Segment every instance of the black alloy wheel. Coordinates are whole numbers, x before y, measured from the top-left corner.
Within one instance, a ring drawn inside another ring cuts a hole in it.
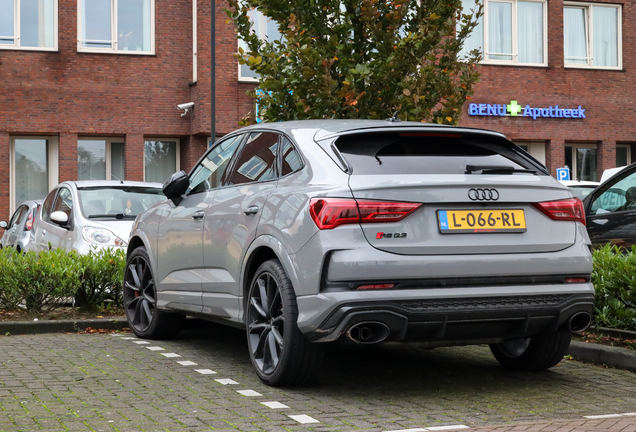
[[[186,316],[179,314],[167,313],[157,309],[157,292],[152,270],[147,252],[144,247],[139,247],[132,252],[127,261],[124,277],[123,297],[127,320],[133,332],[139,337],[152,339],[169,338],[177,335]]]
[[[279,365],[284,345],[285,319],[281,295],[277,281],[270,272],[262,272],[255,280],[249,300],[248,332],[253,360],[259,370],[266,375],[271,375]]]
[[[261,264],[252,280],[247,298],[246,309],[246,321],[248,345],[251,360],[257,374],[262,381],[271,386],[294,386],[310,384],[318,372],[323,358],[323,344],[312,344],[304,336],[297,327],[298,308],[294,289],[279,260],[273,259]]]

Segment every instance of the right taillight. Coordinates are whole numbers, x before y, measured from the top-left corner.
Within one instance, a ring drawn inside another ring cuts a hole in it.
[[[28,215],[28,220],[26,221],[25,226],[26,230],[31,230],[33,225],[33,215],[31,214]]]
[[[341,198],[312,198],[310,201],[310,214],[319,229],[332,229],[340,225],[356,223],[383,223],[400,221],[422,205],[419,203],[374,201],[366,200],[357,202],[353,199]]]
[[[563,200],[542,202],[533,205],[549,217],[554,220],[570,221],[581,222],[584,226],[586,223],[584,207],[582,201],[578,198],[571,198]]]

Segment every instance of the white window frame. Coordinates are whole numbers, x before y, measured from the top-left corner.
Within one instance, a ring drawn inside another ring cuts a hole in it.
[[[145,141],[167,141],[176,142],[176,156],[175,160],[176,166],[174,172],[178,172],[181,168],[180,161],[180,138],[162,137],[144,137],[144,141],[143,164],[143,175],[144,181],[146,181],[145,152]]]
[[[571,7],[583,9],[585,12],[586,38],[588,54],[587,59],[588,64],[583,64],[565,63],[565,51],[563,52],[564,56],[564,68],[589,69],[614,70],[623,70],[622,60],[622,5],[618,4],[601,3],[564,2],[563,7]],[[593,19],[593,6],[606,7],[613,7],[618,9],[617,16],[617,53],[618,57],[617,62],[618,66],[614,67],[608,66],[595,66],[592,64],[593,60],[593,35],[592,31]],[[565,30],[564,37],[565,39]]]
[[[631,163],[631,147],[633,147],[629,144],[617,144],[616,146],[617,150],[619,148],[626,148],[627,152],[626,157],[627,155],[627,165],[630,165]]]
[[[520,142],[514,141],[514,143],[518,145],[527,147],[527,152],[536,159],[544,165],[546,165],[546,143],[543,141],[534,141]]]
[[[265,40],[267,37],[267,21],[269,18],[264,15],[260,12],[254,8],[254,13],[258,19],[258,23],[252,22],[252,30],[257,34],[260,39]],[[238,68],[238,81],[246,83],[258,83],[260,78],[254,77],[243,77],[241,74],[241,63],[237,64]],[[238,48],[243,48],[246,52],[248,48],[244,44],[242,40],[237,38]],[[257,24],[255,29],[253,24]]]
[[[117,43],[117,19],[118,1],[124,2],[127,0],[110,0],[111,4],[111,40],[112,48],[108,48],[82,47],[82,43],[88,41],[81,38],[83,22],[82,21],[81,1],[77,0],[77,51],[91,53],[104,53],[130,55],[155,55],[155,42],[156,38],[155,29],[155,0],[151,0],[150,11],[151,14],[150,19],[150,51],[132,51],[118,50]]]
[[[193,18],[192,16],[193,24],[193,58],[193,75],[192,82],[196,83],[198,79],[198,47],[197,34],[198,30],[197,15],[198,14],[197,9],[197,0],[192,0],[193,8]]]
[[[20,4],[21,0],[13,0],[14,8],[14,44],[0,44],[0,50],[17,50],[40,51],[58,51],[58,0],[54,0],[54,20],[53,24],[54,32],[54,47],[24,47],[20,45],[21,32],[20,31]],[[0,35],[1,36],[8,37],[8,35]]]
[[[104,137],[80,136],[77,141],[78,141],[77,145],[79,146],[79,141],[105,141],[105,160],[106,180],[125,180],[123,179],[117,179],[112,177],[111,145],[113,143],[123,143],[125,150],[126,142],[125,137]],[[125,163],[125,152],[124,154],[124,165]],[[125,165],[124,167],[124,174],[125,172]]]
[[[21,204],[15,202],[15,192],[14,188],[15,184],[15,139],[48,140],[47,156],[48,164],[48,190],[49,192],[55,188],[59,182],[59,140],[57,136],[28,136],[12,135],[10,138],[10,145],[9,160],[10,164],[9,183],[9,189],[10,193],[9,206],[10,206],[9,213],[12,215],[16,208],[16,204]]]
[[[576,149],[593,149],[597,150],[597,157],[598,159],[598,145],[595,143],[584,144],[578,143],[572,143],[566,142],[563,147],[571,147],[572,149],[571,160],[572,158],[572,166],[570,167],[571,179],[576,181],[576,175],[578,171],[577,168],[577,163],[578,165],[576,154],[577,154]],[[598,170],[599,167],[597,159],[597,182],[601,178],[601,174]]]
[[[512,44],[512,60],[491,60],[487,57],[492,54],[509,55],[505,53],[499,53],[489,52],[488,30],[489,26],[488,17],[490,0],[486,0],[484,6],[482,19],[483,39],[484,46],[482,48],[483,58],[480,64],[505,65],[537,67],[548,67],[548,27],[547,4],[547,0],[523,0],[526,2],[538,3],[542,4],[543,22],[543,63],[518,63],[518,41],[517,18],[517,6],[518,0],[495,0],[499,3],[510,3],[512,12],[511,22]]]

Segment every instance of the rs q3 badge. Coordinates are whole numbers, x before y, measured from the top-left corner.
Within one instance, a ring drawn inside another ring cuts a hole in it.
[[[393,238],[405,238],[407,237],[407,233],[390,233],[378,232],[376,235],[376,239]]]

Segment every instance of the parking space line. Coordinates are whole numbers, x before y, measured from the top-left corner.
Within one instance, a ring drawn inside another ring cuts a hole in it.
[[[181,356],[175,353],[162,353],[160,354],[166,357],[171,358],[181,357]]]
[[[164,349],[160,347],[154,346],[150,346],[152,347],[145,347],[148,349],[152,351],[163,351]]]
[[[319,423],[321,422],[307,415],[288,415],[290,418],[302,424],[313,423]]]
[[[150,342],[146,341],[133,341],[133,343],[142,345],[143,344],[150,344]]]
[[[611,418],[621,417],[624,415],[620,414],[607,414],[605,415],[600,415],[584,416],[584,418],[591,419]]]
[[[424,432],[428,430],[424,428],[413,428],[411,429],[407,429],[388,431],[383,431],[386,432]]]
[[[237,394],[238,393],[244,396],[252,397],[256,397],[263,396],[263,395],[253,390],[237,390]]]
[[[425,429],[428,431],[439,431],[450,430],[463,429],[467,429],[471,428],[469,426],[461,425],[450,425],[448,426],[429,427]]]
[[[206,375],[215,374],[218,373],[214,371],[209,369],[195,369],[195,371],[201,374]]]
[[[268,402],[262,402],[260,403],[272,409],[285,409],[290,407],[288,406],[276,401],[272,401]]]
[[[182,361],[178,361],[176,362],[183,366],[193,366],[198,364],[196,363],[191,361],[186,360]]]
[[[215,381],[223,385],[238,385],[239,383],[231,379],[215,379]]]

